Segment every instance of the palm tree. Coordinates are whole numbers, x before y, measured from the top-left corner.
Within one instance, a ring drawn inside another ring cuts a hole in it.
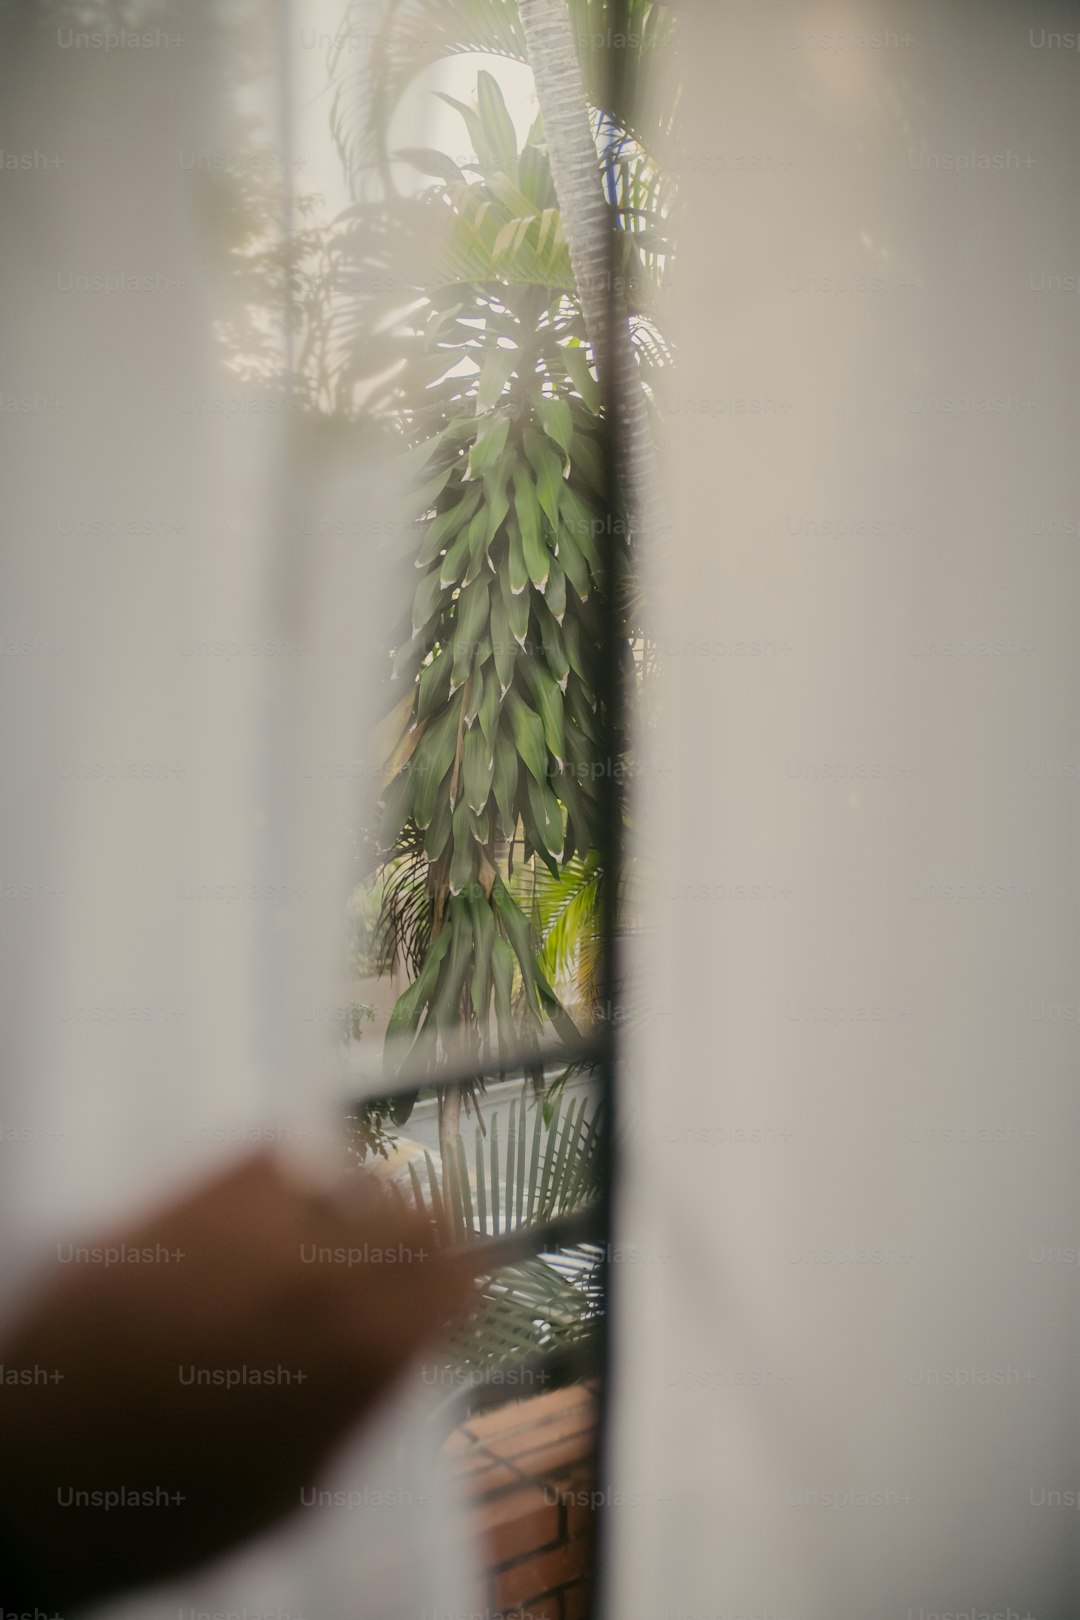
[[[493,1003],[500,1056],[535,1037],[546,1020],[575,1035],[539,962],[528,918],[508,887],[515,859],[543,861],[550,871],[596,847],[600,731],[593,671],[601,588],[597,536],[604,530],[599,391],[539,127],[520,151],[495,79],[481,73],[476,107],[459,106],[479,157],[471,180],[439,154],[412,151],[410,160],[440,177],[425,203],[444,226],[415,323],[417,343],[390,401],[416,457],[423,502],[415,560],[421,575],[394,662],[406,690],[387,776],[383,842],[396,867],[388,892],[423,940],[419,972],[395,1009],[388,1035],[411,1039],[411,1059],[475,1060],[477,1075],[495,1061],[489,1022]],[[447,1155],[457,1135],[458,1091],[447,1087],[441,1095],[441,1141]]]
[[[652,451],[642,385],[668,358],[643,294],[666,266],[668,191],[646,143],[657,132],[624,103],[601,116],[606,187],[587,109],[605,83],[604,5],[571,0],[585,68],[579,69],[569,11],[485,0],[385,0],[370,103],[352,123],[348,78],[339,81],[334,113],[339,145],[354,160],[363,201],[324,230],[309,232],[309,282],[291,300],[310,324],[295,348],[319,367],[311,403],[376,424],[414,468],[416,527],[403,548],[403,575],[416,565],[387,686],[385,806],[377,841],[389,869],[386,951],[409,958],[415,977],[395,1008],[388,1051],[409,1047],[412,1060],[474,1064],[477,1076],[497,1063],[490,1027],[492,1010],[499,1054],[526,1046],[549,1020],[571,1034],[525,909],[514,900],[513,862],[543,863],[553,882],[570,862],[596,859],[600,733],[592,665],[604,578],[626,573],[627,529],[605,534],[599,368],[609,356],[611,389],[623,412],[624,482],[639,526]],[[458,105],[478,157],[467,173],[438,151],[397,153],[436,181],[417,196],[395,195],[384,135],[395,100],[418,67],[448,50],[480,46],[523,58],[530,46],[545,114],[520,150],[496,80],[481,73],[475,106]],[[625,55],[639,84],[668,33],[667,8],[632,0],[641,45]],[[631,293],[613,325],[606,296],[612,219],[620,226],[618,263]],[[443,1150],[457,1137],[460,1091],[441,1089]],[[395,1124],[408,1118],[408,1098],[388,1106]],[[295,280],[302,270],[290,248],[284,271]]]
[[[617,194],[606,195],[570,11],[564,0],[518,0],[518,9],[534,79],[563,229],[586,327],[603,387],[615,410],[615,441],[620,487],[634,531],[640,531],[655,505],[657,484],[655,448],[625,306],[613,268],[619,261],[613,250],[612,235]],[[614,193],[618,142],[612,126],[612,149],[605,157],[605,167]]]
[[[298,364],[286,383],[341,431],[378,432],[413,475],[415,523],[399,544],[405,611],[389,631],[382,822],[372,839],[388,871],[382,953],[404,952],[413,980],[393,1011],[391,1057],[405,1045],[437,1083],[441,1060],[473,1065],[478,1080],[538,1037],[545,1023],[574,1035],[555,986],[573,965],[590,1000],[597,933],[600,730],[593,662],[610,550],[627,562],[628,529],[606,532],[599,351],[620,349],[643,414],[648,378],[668,357],[643,295],[667,263],[665,182],[625,107],[601,117],[604,175],[583,96],[604,79],[588,62],[577,83],[580,184],[566,213],[555,176],[555,145],[540,118],[521,147],[495,79],[481,73],[474,104],[459,104],[477,159],[461,167],[434,150],[399,154],[434,183],[404,198],[383,182],[328,225],[304,215],[304,234],[282,245],[251,236],[241,257],[249,309],[290,289]],[[465,1172],[457,1087],[439,1088],[441,1167],[410,1189],[454,1242],[570,1211],[595,1188],[600,1124],[562,1108],[566,1093],[557,1082],[535,1110],[526,1174],[524,1095],[506,1142],[476,1140],[475,1182]],[[592,1317],[595,1262],[578,1244],[562,1263],[537,1257],[498,1274],[463,1358],[548,1346],[556,1329],[574,1337]],[[606,251],[614,217],[628,296],[626,313],[609,329],[587,267]],[[462,5],[502,31],[507,54],[525,55],[523,20],[505,0]],[[267,378],[278,362],[249,329],[235,346]],[[412,1099],[396,1097],[374,1112],[401,1126]],[[388,5],[387,19],[424,10],[419,0]],[[438,0],[436,34],[458,8]]]
[[[451,557],[469,558],[443,639],[424,619],[431,609],[430,573],[418,590],[409,647],[420,641],[419,681],[435,683],[434,667],[451,663],[451,697],[456,697],[459,674],[465,684],[454,725],[453,707],[442,710],[431,727],[438,740],[418,736],[426,722],[422,701],[405,706],[407,723],[390,775],[400,794],[387,824],[400,829],[394,855],[413,859],[405,881],[415,894],[419,860],[416,830],[425,831],[427,909],[422,915],[426,944],[423,967],[396,1009],[391,1032],[416,1034],[413,1048],[456,1058],[479,1057],[492,989],[502,1046],[509,1018],[506,978],[520,972],[521,1000],[538,1024],[547,1016],[566,1024],[522,919],[495,868],[506,852],[510,874],[518,815],[525,828],[525,860],[539,856],[557,879],[559,864],[595,853],[598,795],[584,792],[585,742],[599,742],[600,724],[585,721],[595,706],[586,667],[575,669],[581,690],[567,691],[566,651],[559,645],[566,591],[558,576],[592,522],[592,554],[585,558],[585,593],[571,571],[570,601],[583,604],[599,583],[595,520],[581,504],[567,515],[552,460],[552,439],[568,481],[589,441],[574,446],[574,406],[581,400],[595,412],[596,387],[586,362],[606,368],[610,393],[617,403],[621,483],[632,524],[644,525],[653,499],[653,444],[639,365],[624,302],[611,298],[611,265],[655,271],[666,257],[660,172],[629,133],[612,126],[605,151],[606,192],[569,16],[560,0],[526,0],[515,16],[537,80],[542,132],[534,131],[519,159],[511,123],[494,79],[481,73],[475,110],[459,105],[478,155],[481,180],[470,185],[440,153],[402,154],[443,181],[470,234],[456,239],[472,291],[478,274],[511,284],[523,255],[542,259],[547,241],[561,262],[546,288],[580,311],[581,330],[555,359],[531,357],[522,332],[530,322],[556,324],[555,310],[536,296],[540,264],[524,270],[529,295],[516,301],[526,316],[511,336],[497,336],[477,389],[478,410],[490,365],[495,387],[494,422],[481,425],[468,451],[467,469],[488,432],[500,437],[495,477],[485,456],[482,506],[475,512],[460,498],[432,509],[428,542],[417,561],[436,560],[442,587],[455,583],[446,572]],[[508,671],[497,668],[499,692],[491,711],[493,725],[510,690],[511,733],[492,738],[476,710],[479,664],[471,672],[449,656],[447,634],[462,639],[463,627],[494,627],[500,597],[483,577],[484,565],[498,581],[514,635],[524,650],[530,630],[544,657],[525,661],[526,685],[512,692]],[[502,392],[528,386],[531,369],[541,382],[530,427],[506,432]],[[440,1091],[441,1143],[448,1153],[457,1134],[461,1094],[455,1086]],[[625,536],[607,539],[605,573],[621,590],[627,550]],[[460,806],[459,791],[471,765],[478,800],[472,812],[486,819],[470,825]],[[393,21],[418,10],[406,4],[387,9],[384,65],[392,59]],[[465,7],[481,14],[479,33],[508,17],[506,7]],[[501,774],[508,787],[500,818],[485,794]],[[508,479],[515,490],[503,551],[500,528]],[[545,593],[549,568],[559,591],[553,626]],[[492,934],[492,972],[471,973]],[[496,47],[511,49],[518,30],[505,28],[494,36]],[[621,255],[612,255],[613,222],[625,232]],[[568,778],[564,743],[578,744]],[[466,541],[486,520],[487,540]],[[490,263],[480,266],[477,251],[490,245]],[[589,493],[603,500],[602,474]],[[529,772],[527,799],[515,797]],[[420,788],[405,775],[410,769],[421,774]],[[508,340],[519,352],[512,363],[506,353]],[[431,798],[435,777],[447,785]],[[518,497],[532,505],[527,522]],[[575,367],[573,343],[585,351]],[[545,158],[550,178],[539,188]],[[543,599],[530,609],[533,590]],[[458,438],[458,462],[467,452]],[[435,819],[432,835],[423,816]]]
[[[377,172],[388,189],[393,189],[387,138],[392,113],[409,82],[439,59],[463,52],[487,52],[528,63],[532,69],[563,231],[590,342],[607,393],[615,404],[620,485],[633,528],[640,532],[656,521],[658,492],[654,441],[642,388],[642,356],[665,363],[668,358],[651,323],[643,321],[637,345],[629,341],[624,283],[638,291],[648,287],[669,256],[667,223],[672,207],[671,185],[662,160],[675,123],[679,92],[675,66],[677,33],[673,8],[656,0],[626,0],[621,34],[610,0],[384,0],[374,49],[367,64],[350,70],[350,58],[341,48],[330,57],[338,85],[332,122],[342,159],[356,176]],[[361,11],[370,28],[371,0],[353,0],[341,27],[342,45]],[[599,162],[589,109],[603,138],[603,161]],[[634,279],[639,257],[653,274]],[[620,233],[612,254],[612,213]]]

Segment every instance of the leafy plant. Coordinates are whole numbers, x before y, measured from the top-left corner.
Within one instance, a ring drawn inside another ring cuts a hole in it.
[[[577,287],[564,227],[574,196],[557,196],[547,141],[539,119],[521,148],[497,82],[481,72],[474,104],[453,103],[466,124],[477,162],[461,165],[430,149],[394,154],[434,183],[402,197],[393,190],[384,136],[397,98],[419,69],[447,51],[478,48],[524,58],[526,30],[512,0],[381,0],[367,101],[344,70],[337,83],[332,120],[362,201],[328,226],[308,225],[295,243],[249,243],[244,260],[248,281],[290,291],[298,385],[314,412],[378,429],[412,479],[415,526],[397,547],[410,613],[390,629],[394,654],[386,694],[385,792],[377,841],[384,903],[374,955],[382,965],[401,960],[413,978],[393,1012],[387,1051],[393,1073],[406,1057],[422,1077],[445,1059],[481,1075],[536,1039],[546,1024],[576,1034],[558,998],[554,961],[570,959],[569,921],[556,927],[551,953],[539,954],[543,917],[522,899],[514,871],[536,868],[552,886],[574,881],[575,863],[593,863],[587,890],[595,894],[606,728],[595,697],[602,580],[620,580],[618,610],[630,645],[635,605],[628,566],[630,525],[624,513],[607,514],[600,394],[587,311]],[[616,223],[633,370],[646,386],[669,356],[648,307],[668,262],[669,187],[655,155],[668,125],[622,105],[601,111],[606,55],[629,48],[633,78],[642,86],[670,41],[670,10],[632,0],[635,43],[613,39],[606,7],[570,0],[601,148],[592,175]],[[458,1091],[441,1091],[443,1150],[457,1135]],[[379,1118],[402,1124],[411,1104],[399,1097]],[[577,952],[583,971],[597,931],[585,929]],[[566,911],[587,924],[587,895]]]
[[[601,572],[599,543],[625,548],[625,536],[605,534],[598,389],[572,286],[541,130],[535,126],[520,152],[502,95],[492,76],[480,73],[476,108],[460,108],[478,155],[476,179],[450,173],[435,189],[450,218],[441,250],[454,279],[428,289],[415,325],[419,340],[393,387],[406,424],[420,497],[431,502],[419,521],[411,618],[394,658],[395,682],[408,683],[397,747],[388,763],[381,840],[392,864],[393,934],[423,963],[394,1010],[388,1034],[398,1061],[403,1049],[426,1065],[470,1051],[480,1072],[551,1021],[562,1033],[575,1034],[540,960],[530,919],[508,888],[515,858],[542,862],[554,880],[572,859],[593,857],[596,846],[602,728],[594,674]],[[414,152],[416,163],[446,173],[446,160]],[[416,883],[421,847],[426,868],[423,904]]]
[[[392,1194],[429,1216],[436,1241],[447,1246],[474,1243],[539,1227],[558,1216],[587,1207],[599,1191],[603,1118],[586,1095],[557,1101],[549,1119],[535,1102],[530,1129],[525,1094],[511,1102],[505,1142],[500,1140],[496,1115],[487,1138],[477,1125],[472,1156],[459,1137],[440,1174],[430,1154],[426,1154],[424,1176],[411,1165],[409,1194],[394,1186]],[[483,1372],[579,1342],[589,1333],[600,1308],[598,1247],[590,1242],[559,1243],[541,1254],[500,1267],[482,1281],[478,1306],[445,1343],[447,1360],[460,1371]]]
[[[449,57],[476,52],[528,63],[529,55],[519,6],[512,0],[351,0],[328,63],[336,86],[330,122],[345,169],[358,180],[375,173],[388,190],[392,185],[392,156],[387,139],[393,113],[408,88],[424,70]],[[617,21],[609,0],[566,0],[573,37],[589,103],[646,152],[659,160],[671,133],[677,105],[675,16],[672,6],[652,0],[627,0],[624,17]],[[361,29],[374,40],[370,55],[351,52],[348,45]],[[611,54],[618,51],[620,64],[617,80],[610,72]],[[609,104],[612,82],[617,84],[618,101]]]

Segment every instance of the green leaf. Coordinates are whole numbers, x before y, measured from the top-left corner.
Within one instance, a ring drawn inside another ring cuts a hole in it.
[[[443,853],[451,833],[452,821],[452,811],[448,795],[439,794],[436,799],[430,822],[424,840],[424,852],[428,862],[435,862]]]
[[[444,152],[430,148],[401,148],[394,153],[394,159],[408,162],[420,172],[441,180],[450,185],[465,184],[465,177],[459,167]]]
[[[566,578],[563,568],[557,559],[552,558],[550,562],[550,572],[544,596],[546,605],[557,624],[562,625],[566,604]]]
[[[527,568],[523,548],[521,530],[516,523],[509,526],[508,578],[511,594],[519,597],[526,589],[529,582],[530,572]]]
[[[437,980],[439,968],[450,942],[445,929],[431,941],[422,968],[416,979],[397,1000],[389,1020],[386,1035],[386,1056],[390,1059],[390,1043],[396,1037],[415,1029],[422,1011]]]
[[[499,232],[492,247],[492,258],[497,264],[509,256],[520,253],[529,229],[533,221],[533,216],[513,217]]]
[[[463,583],[469,586],[481,575],[487,555],[489,521],[486,507],[482,507],[472,519],[464,536],[468,551],[468,563]]]
[[[460,114],[465,123],[475,151],[483,163],[487,153],[487,139],[485,129],[477,111],[446,92],[436,91],[436,95]]]
[[[493,745],[497,723],[500,703],[499,681],[497,673],[494,669],[488,669],[483,676],[483,692],[478,712],[479,724],[485,738],[489,745]]]
[[[441,785],[452,764],[456,747],[458,704],[453,704],[429,726],[414,755],[408,775],[413,784],[412,815],[418,827],[425,831],[430,824]]]
[[[559,447],[565,456],[569,457],[573,438],[573,427],[570,407],[566,400],[560,396],[540,396],[536,401],[536,412],[544,431]]]
[[[567,677],[570,666],[567,654],[563,630],[553,616],[545,601],[541,600],[535,604],[536,623],[538,634],[538,648],[562,692],[565,693]]]
[[[507,838],[512,836],[516,818],[514,808],[520,773],[519,755],[512,737],[501,731],[496,737],[494,746],[492,786],[500,817],[502,835]]]
[[[431,1202],[431,1208],[437,1228],[442,1233],[445,1242],[453,1242],[453,1235],[444,1197],[440,1191],[430,1151],[425,1149],[425,1159]]]
[[[523,551],[523,561],[529,577],[537,590],[543,592],[547,584],[552,558],[542,531],[541,511],[534,484],[524,467],[519,465],[514,471],[514,503]]]
[[[550,235],[553,247],[564,244],[565,239],[560,211],[557,206],[549,206],[540,212],[537,240],[537,252],[542,256]]]
[[[592,828],[593,821],[587,796],[571,772],[572,767],[550,779],[552,789],[566,810],[565,827],[565,840],[561,858],[563,862],[570,860],[575,853],[576,827]],[[586,837],[586,848],[589,841]]]
[[[478,816],[486,804],[491,787],[494,768],[494,757],[492,749],[478,726],[474,726],[464,735],[462,758],[462,775],[463,795],[466,802]]]
[[[497,588],[491,595],[490,623],[493,658],[500,686],[500,699],[504,696],[512,681],[518,648],[512,635],[503,591]]]
[[[540,505],[554,531],[558,529],[559,498],[563,487],[562,465],[559,457],[546,440],[533,428],[527,428],[522,436],[526,454],[536,476],[537,490]]]
[[[530,133],[520,153],[518,167],[518,183],[521,191],[533,208],[543,209],[550,214],[557,211],[549,205],[554,201],[553,185],[550,166],[546,151],[542,149],[542,121],[538,118],[534,127],[537,139]]]
[[[575,768],[575,774],[581,786],[586,786],[594,776],[596,770],[601,768],[598,751],[600,746],[599,734],[592,717],[583,708],[574,711],[572,724],[567,726],[567,746],[570,762]]]
[[[507,172],[516,172],[518,152],[514,126],[498,83],[489,72],[482,70],[478,73],[477,90],[478,111],[489,150],[496,160],[496,166]]]
[[[560,496],[560,533],[570,532],[583,556],[595,574],[599,566],[598,534],[603,532],[604,524],[601,515],[568,486],[564,485]]]
[[[400,682],[402,686],[409,685],[414,681],[421,665],[430,650],[430,636],[417,630],[409,639],[395,650],[392,662],[392,678],[395,683]]]
[[[404,500],[405,509],[408,515],[419,518],[432,507],[450,479],[453,470],[452,466],[444,469],[423,483],[409,490]]]
[[[380,842],[383,849],[389,849],[396,843],[402,829],[411,814],[413,795],[412,764],[410,768],[401,772],[387,788],[384,795],[379,825]]]
[[[513,593],[508,571],[504,570],[498,575],[498,587],[506,610],[510,631],[519,646],[524,647],[528,632],[530,609],[529,593],[525,592],[517,596]]]
[[[467,694],[462,694],[465,702],[464,715],[464,725],[468,734],[468,728],[472,727],[477,717],[482,694],[482,679],[476,666],[472,670]],[[478,644],[477,655],[478,662],[481,650]]]
[[[438,568],[434,568],[421,580],[414,594],[412,616],[412,627],[414,636],[428,623],[435,613],[440,603],[443,588],[440,581],[440,572]]]
[[[516,457],[513,448],[508,448],[503,451],[495,468],[484,474],[484,509],[486,516],[484,545],[485,551],[489,548],[499,528],[507,516],[510,504],[507,488]]]
[[[399,997],[395,1004],[388,1022],[386,1038],[388,1047],[391,1040],[415,1029],[425,1002],[425,988],[421,980],[417,979]]]
[[[463,1236],[472,1237],[475,1233],[475,1221],[463,1141],[459,1134],[455,1146],[456,1185],[463,1202]]]
[[[576,537],[568,530],[559,530],[557,536],[557,556],[564,572],[580,601],[587,601],[589,593],[589,576],[586,562],[578,546]]]
[[[469,820],[469,809],[464,797],[460,795],[453,813],[453,846],[449,874],[449,884],[452,895],[457,895],[476,878],[477,855]]]
[[[476,674],[478,675],[485,665],[491,660],[492,654],[491,634],[486,630],[477,643],[474,668]]]
[[[606,501],[608,480],[605,462],[598,443],[590,434],[579,431],[575,435],[574,448],[573,471],[575,476],[580,475],[601,501]]]
[[[463,681],[470,672],[479,640],[488,623],[490,594],[488,577],[481,577],[463,589],[457,600],[453,645],[453,671],[455,687],[458,683],[458,675]]]
[[[390,1100],[389,1113],[390,1118],[395,1125],[402,1126],[407,1122],[419,1097],[419,1092],[415,1091],[399,1095]]]
[[[562,629],[564,643],[570,668],[583,683],[587,681],[588,660],[579,620],[576,616],[570,616],[564,622]],[[580,722],[581,716],[575,710],[575,716]]]
[[[515,689],[511,689],[506,700],[517,751],[522,761],[535,780],[542,785],[546,782],[548,771],[548,762],[543,723],[540,717],[525,701]]]
[[[564,722],[564,697],[556,680],[544,663],[535,657],[525,660],[525,675],[542,722],[544,735],[547,746],[560,768],[565,763],[566,753]]]
[[[486,1023],[492,985],[492,952],[496,937],[492,910],[478,883],[468,891],[466,896],[472,917],[475,949],[470,992],[474,1012],[481,1023]]]
[[[489,411],[501,396],[520,358],[520,351],[516,348],[497,346],[488,350],[483,361],[477,393],[478,408],[482,411]]]
[[[562,349],[562,357],[567,371],[573,384],[589,411],[594,415],[598,415],[601,408],[601,390],[589,367],[587,354],[584,348],[569,344]]]
[[[451,658],[447,652],[441,651],[436,654],[432,661],[421,669],[419,677],[416,716],[417,722],[425,720],[448,699],[450,688]]]
[[[486,1179],[484,1172],[483,1147],[483,1138],[481,1130],[478,1125],[475,1132],[475,1153],[478,1229],[480,1233],[486,1234],[487,1212]]]
[[[468,464],[465,476],[466,480],[475,479],[496,465],[505,448],[509,432],[510,418],[504,411],[497,416],[490,416],[482,420],[477,436],[469,452]]]
[[[461,1025],[461,998],[474,944],[472,921],[467,905],[460,895],[452,895],[448,901],[440,937],[445,933],[450,936],[450,943],[432,1000],[432,1014],[441,1030],[453,1030]]]
[[[534,839],[539,850],[546,851],[555,863],[561,855],[564,841],[564,827],[561,808],[555,795],[546,784],[542,787],[530,779],[528,783],[528,800],[534,823]],[[558,874],[558,867],[554,866],[554,876]]]
[[[474,518],[470,524],[462,530],[448,548],[441,561],[438,571],[440,588],[449,589],[463,581],[469,561],[470,533],[479,518]]]
[[[489,814],[490,805],[486,805],[478,815],[470,809],[470,827],[475,841],[485,852],[490,843],[492,834],[491,825],[492,818]]]
[[[463,498],[427,522],[424,528],[423,539],[415,561],[418,568],[428,566],[457,534],[474,513],[479,503],[482,491],[479,487],[466,490]]]
[[[515,968],[515,956],[512,948],[505,938],[496,935],[491,948],[491,963],[496,1015],[501,1050],[505,1052],[513,1047],[512,991]]]
[[[496,876],[492,888],[492,898],[497,915],[505,930],[518,961],[527,1004],[539,1018],[539,1000],[535,980],[535,949],[529,922],[512,897],[500,877]]]

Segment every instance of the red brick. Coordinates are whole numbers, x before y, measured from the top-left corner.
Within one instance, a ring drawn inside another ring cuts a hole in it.
[[[474,1508],[469,1515],[470,1528],[475,1535],[485,1538],[487,1545],[486,1559],[490,1568],[556,1542],[559,1530],[559,1508],[557,1503],[545,1501],[543,1493],[534,1486],[525,1486],[504,1496],[495,1497]]]
[[[571,1469],[559,1483],[559,1488],[566,1491],[575,1490],[593,1490],[596,1485],[596,1459],[594,1455],[581,1466]]]
[[[592,1604],[592,1581],[585,1581],[562,1588],[563,1620],[591,1620]]]
[[[597,1509],[590,1504],[571,1500],[566,1507],[566,1534],[569,1539],[573,1540],[594,1534]]]
[[[496,1608],[533,1607],[536,1597],[591,1574],[593,1547],[591,1541],[583,1539],[539,1553],[495,1574],[493,1595]]]
[[[491,1410],[473,1416],[470,1420],[469,1428],[476,1438],[485,1441],[533,1421],[531,1410],[533,1400],[513,1400]]]
[[[504,1620],[562,1620],[562,1605],[559,1593],[551,1593],[525,1608],[514,1611]]]
[[[522,1475],[514,1468],[487,1458],[488,1464],[486,1469],[474,1472],[462,1479],[460,1483],[464,1492],[475,1501],[494,1494],[507,1488],[525,1483]]]
[[[547,1443],[508,1459],[524,1478],[540,1481],[550,1479],[552,1475],[563,1473],[569,1468],[595,1453],[595,1433],[590,1430],[583,1433],[572,1435],[554,1443]],[[534,1439],[543,1440],[547,1431],[543,1429],[537,1431]],[[553,1489],[565,1489],[564,1485],[556,1484]]]
[[[577,1408],[558,1415],[553,1415],[549,1420],[532,1422],[503,1435],[490,1437],[486,1443],[493,1454],[504,1459],[516,1459],[523,1454],[571,1436],[581,1436],[577,1456],[583,1456],[593,1448],[596,1427],[595,1414],[591,1409]]]
[[[447,1465],[454,1475],[460,1478],[469,1476],[492,1466],[495,1460],[491,1452],[485,1447],[476,1444],[473,1449],[449,1458]]]
[[[582,1386],[573,1385],[541,1395],[528,1397],[469,1418],[468,1429],[477,1438],[486,1439],[535,1423],[545,1422],[559,1416],[575,1407],[583,1407],[595,1412],[596,1398]]]

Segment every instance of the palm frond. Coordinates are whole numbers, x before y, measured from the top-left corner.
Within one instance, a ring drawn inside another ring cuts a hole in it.
[[[465,53],[485,53],[520,62],[527,61],[524,37],[513,0],[381,0],[352,0],[327,60],[335,87],[330,124],[343,166],[350,176],[377,175],[386,191],[392,189],[388,133],[393,115],[405,92],[420,74],[441,60]],[[675,75],[676,20],[673,7],[650,0],[629,0],[625,23],[617,23],[610,0],[568,0],[587,91],[593,107],[602,108],[619,130],[659,156],[671,133],[678,97]],[[605,107],[611,82],[618,78],[619,103]],[[611,51],[620,52],[620,74],[610,74]]]
[[[549,1116],[539,1098],[530,1104],[525,1091],[510,1104],[506,1131],[500,1136],[496,1115],[486,1138],[478,1125],[471,1156],[459,1137],[453,1156],[437,1166],[430,1154],[425,1155],[425,1174],[410,1166],[410,1194],[397,1193],[430,1219],[437,1242],[447,1245],[465,1244],[542,1224],[557,1215],[588,1206],[600,1189],[602,1113],[588,1095],[557,1098]],[[446,1340],[446,1358],[459,1372],[503,1367],[582,1340],[593,1330],[601,1307],[599,1253],[593,1244],[566,1245],[498,1269],[483,1280],[477,1306]]]
[[[381,868],[382,896],[372,944],[372,952],[376,974],[391,974],[399,963],[404,963],[412,979],[418,974],[430,944],[432,924],[432,909],[427,880],[428,867],[424,852],[423,837],[411,822],[403,831],[393,855]]]

